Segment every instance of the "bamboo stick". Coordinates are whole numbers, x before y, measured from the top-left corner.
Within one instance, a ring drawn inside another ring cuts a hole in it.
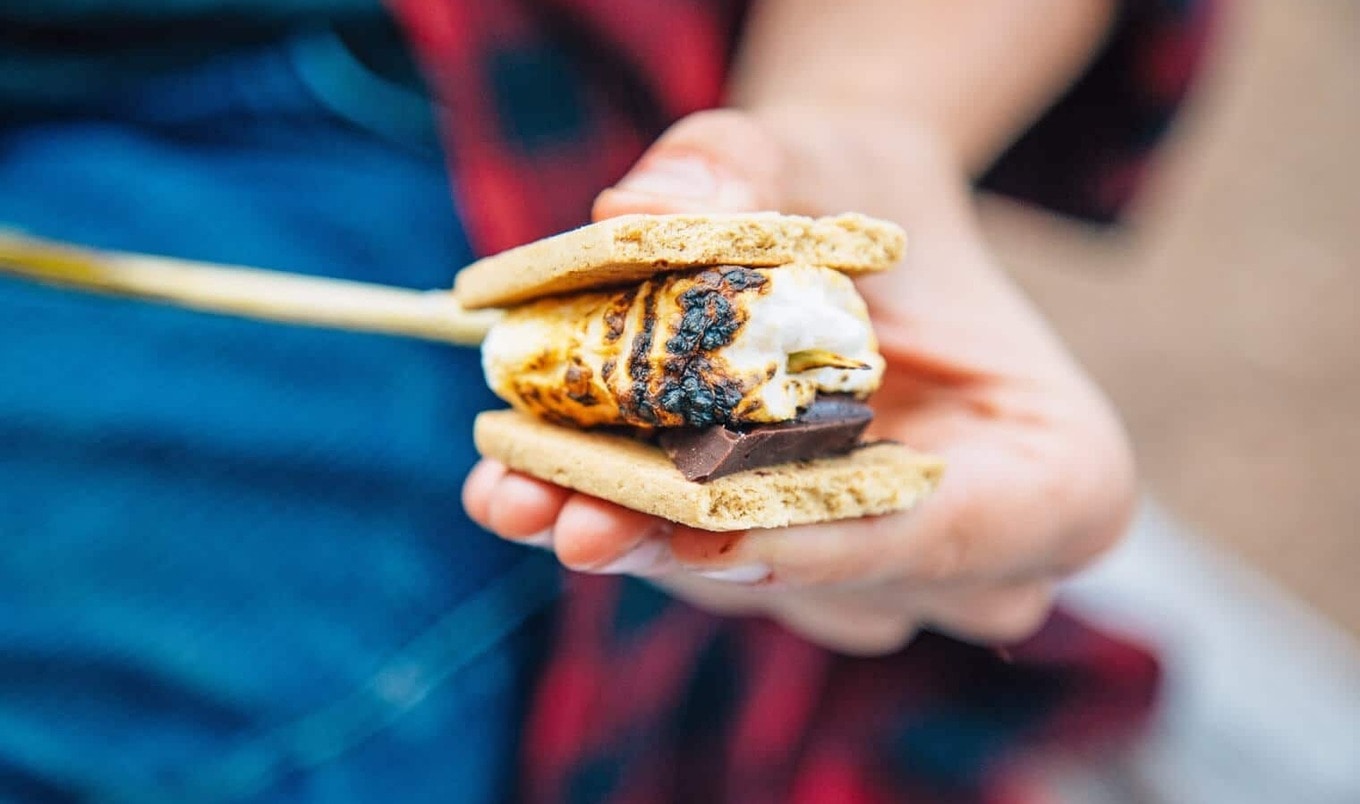
[[[201,311],[328,328],[396,335],[476,347],[501,313],[495,310],[469,311],[461,307],[450,290],[415,291],[381,285],[129,253],[101,252],[0,230],[0,273],[9,273],[50,284],[177,305]]]

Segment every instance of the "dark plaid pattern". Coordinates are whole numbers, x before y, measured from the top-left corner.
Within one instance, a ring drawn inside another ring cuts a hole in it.
[[[1061,612],[1009,656],[928,634],[894,656],[861,660],[830,654],[762,620],[722,620],[673,601],[638,581],[579,576],[569,578],[555,643],[532,706],[523,744],[521,796],[533,802],[1013,802],[1043,800],[1025,764],[1044,750],[1094,751],[1135,731],[1150,713],[1158,678],[1156,661],[1140,647],[1096,632]],[[666,125],[691,112],[722,104],[726,68],[746,10],[740,0],[389,0],[416,49],[441,107],[449,157],[466,226],[477,249],[487,254],[586,222],[593,195],[619,178]],[[983,184],[1008,194],[1095,221],[1113,221],[1128,203],[1201,58],[1213,4],[1204,0],[1127,0],[1114,33],[1086,76],[993,167]]]
[[[1050,748],[1094,756],[1139,729],[1151,709],[1159,676],[1155,659],[1135,646],[1108,637],[1059,612],[1035,638],[1004,654],[928,634],[891,657],[859,660],[822,650],[762,619],[721,620],[669,599],[640,581],[575,576],[571,581],[554,658],[539,684],[522,751],[523,800],[535,802],[698,802],[871,804],[903,801],[1005,804],[1042,800],[1025,763]]]
[[[488,254],[587,222],[593,195],[620,178],[667,124],[691,112],[720,105],[728,55],[744,12],[742,2],[715,0],[389,0],[420,57],[434,94],[442,101],[449,157],[463,205],[461,212],[475,247]]]
[[[1116,222],[1143,183],[1152,151],[1167,131],[1203,59],[1212,25],[1223,2],[1214,0],[1125,0],[1112,38],[1082,79],[1003,156],[983,180],[984,187],[1063,213],[1103,224]]]

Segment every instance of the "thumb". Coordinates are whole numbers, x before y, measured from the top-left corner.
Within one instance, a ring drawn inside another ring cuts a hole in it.
[[[633,213],[732,212],[779,210],[782,200],[781,176],[784,160],[780,144],[749,115],[735,110],[716,110],[697,113],[674,124],[615,187],[606,190],[597,197],[592,213],[595,220]]]

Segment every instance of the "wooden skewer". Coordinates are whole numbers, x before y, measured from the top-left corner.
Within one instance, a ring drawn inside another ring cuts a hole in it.
[[[179,305],[193,309],[252,318],[338,329],[397,335],[476,347],[501,314],[498,310],[465,311],[449,290],[418,291],[373,284],[137,254],[95,251],[0,230],[0,271],[52,284]]]

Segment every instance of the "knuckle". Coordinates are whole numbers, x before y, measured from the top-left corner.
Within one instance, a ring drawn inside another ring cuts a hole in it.
[[[921,531],[921,537],[911,542],[901,542],[897,549],[902,555],[903,578],[926,585],[955,582],[963,579],[972,569],[979,535],[988,532],[979,520],[979,506],[972,504],[972,492],[967,486],[953,485],[945,494],[927,504],[936,504],[936,511],[944,510],[927,529]]]
[[[1116,544],[1126,531],[1136,512],[1139,498],[1136,461],[1127,434],[1114,412],[1107,408],[1102,416],[1088,427],[1081,442],[1084,447],[1080,455],[1069,456],[1069,464],[1075,468],[1069,472],[1070,497],[1067,503],[1083,514],[1057,569],[1066,575],[1085,567]],[[1096,463],[1093,469],[1087,461],[1093,454]]]
[[[1052,594],[1050,589],[1045,585],[1026,589],[1005,595],[991,605],[978,624],[982,632],[980,636],[990,641],[1008,643],[1021,641],[1035,634],[1047,622],[1052,606]]]
[[[671,131],[687,133],[694,130],[718,130],[724,133],[733,134],[746,138],[758,139],[769,137],[764,129],[756,119],[744,110],[730,109],[712,109],[695,112],[685,117],[675,124]]]
[[[680,573],[659,577],[654,583],[675,596],[695,606],[720,616],[749,616],[767,613],[770,609],[771,602],[768,595],[762,594],[763,590],[710,581]]]
[[[909,643],[919,628],[919,622],[912,616],[913,612],[905,609],[890,609],[867,605],[862,602],[838,601],[832,598],[801,594],[770,609],[770,614],[790,631],[824,648],[852,656],[882,656],[896,652]]]
[[[834,527],[812,531],[766,532],[749,541],[747,553],[750,559],[769,566],[777,579],[808,587],[833,586],[855,582],[868,576],[876,565],[882,563],[882,556],[865,547],[865,543],[860,540],[847,537],[845,533]]]
[[[1037,632],[1047,621],[1052,607],[1053,593],[1051,584],[1045,581],[999,590],[983,591],[961,598],[952,595],[931,605],[930,622],[948,633],[967,640],[984,644],[1007,644],[1023,641]]]
[[[786,559],[782,564],[777,560],[772,563],[776,576],[806,586],[823,586],[832,587],[851,584],[868,576],[874,562],[868,560],[860,552],[852,550],[838,550],[825,555],[805,557],[799,560]]]
[[[880,617],[873,621],[858,624],[852,629],[847,631],[840,649],[849,654],[868,657],[879,657],[896,653],[909,643],[917,630],[915,621],[903,616]]]
[[[928,584],[955,581],[963,577],[969,565],[973,542],[965,529],[955,529],[943,534],[932,543],[919,550],[919,554],[914,561],[909,574],[912,580]]]
[[[662,138],[662,142],[678,148],[695,147],[716,157],[734,172],[750,181],[765,194],[775,193],[778,189],[779,178],[788,166],[788,156],[784,144],[766,124],[747,112],[730,109],[717,109],[697,112],[677,122]],[[772,203],[774,198],[759,198],[760,203]]]

